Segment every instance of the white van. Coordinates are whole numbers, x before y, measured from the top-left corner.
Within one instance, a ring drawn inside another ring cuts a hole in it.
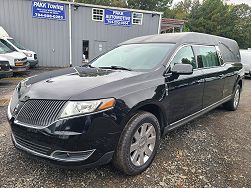
[[[27,60],[27,58],[23,53],[15,51],[15,49],[14,48],[10,48],[4,44],[0,41],[0,53],[1,57],[3,57],[8,60],[8,61],[10,65],[13,70],[13,72],[20,72],[25,71],[29,69],[29,64]]]
[[[21,52],[25,54],[29,63],[30,63],[30,67],[34,67],[38,64],[38,60],[37,55],[36,53],[25,48],[20,44],[17,42],[11,37],[8,34],[3,28],[3,27],[0,26],[0,41],[10,48],[11,45],[16,51]]]
[[[245,75],[247,76],[251,76],[251,49],[247,49],[249,50],[240,50],[241,57],[241,61],[244,67],[245,71]]]

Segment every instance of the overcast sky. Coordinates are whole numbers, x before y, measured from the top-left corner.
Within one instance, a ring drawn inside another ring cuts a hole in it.
[[[231,0],[229,1],[235,4],[239,4],[244,3],[249,5],[250,7],[251,5],[251,0]],[[180,1],[183,1],[181,0],[173,0],[173,2],[174,4]]]

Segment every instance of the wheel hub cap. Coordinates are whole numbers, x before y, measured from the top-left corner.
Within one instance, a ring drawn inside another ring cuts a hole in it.
[[[234,99],[234,106],[237,107],[239,103],[239,96],[240,98],[239,94],[240,96],[240,92],[237,88]]]
[[[130,158],[132,163],[136,166],[140,166],[146,163],[147,161],[151,156],[153,152],[155,146],[156,140],[156,132],[154,126],[150,123],[145,123],[141,125],[135,133],[132,139],[130,149]]]

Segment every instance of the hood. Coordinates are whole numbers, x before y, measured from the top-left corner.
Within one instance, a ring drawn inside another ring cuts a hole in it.
[[[21,52],[17,52],[15,51],[13,52],[8,53],[4,54],[0,54],[3,56],[8,58],[8,57],[16,59],[22,59],[27,57]]]
[[[20,52],[27,53],[34,55],[36,53],[27,49],[24,50],[19,50]]]
[[[29,78],[25,83],[23,87],[26,87],[21,89],[20,98],[39,99],[70,100],[81,100],[102,98],[109,97],[115,97],[113,94],[106,91],[114,91],[114,88],[122,87],[121,82],[123,79],[123,83],[126,84],[125,80],[130,78],[132,79],[144,73],[130,71],[118,70],[108,70],[93,68],[76,67],[74,68],[70,68],[53,71]]]
[[[0,61],[8,61],[4,56],[0,55]]]

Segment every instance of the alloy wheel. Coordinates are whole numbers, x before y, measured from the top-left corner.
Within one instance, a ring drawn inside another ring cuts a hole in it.
[[[240,97],[240,91],[238,88],[235,93],[234,100],[234,106],[236,109],[239,103]]]
[[[153,152],[155,146],[156,140],[156,132],[154,126],[150,123],[144,123],[138,128],[133,137],[132,140],[130,148],[130,158],[132,163],[136,166],[141,166],[147,162],[147,161],[151,156]]]

